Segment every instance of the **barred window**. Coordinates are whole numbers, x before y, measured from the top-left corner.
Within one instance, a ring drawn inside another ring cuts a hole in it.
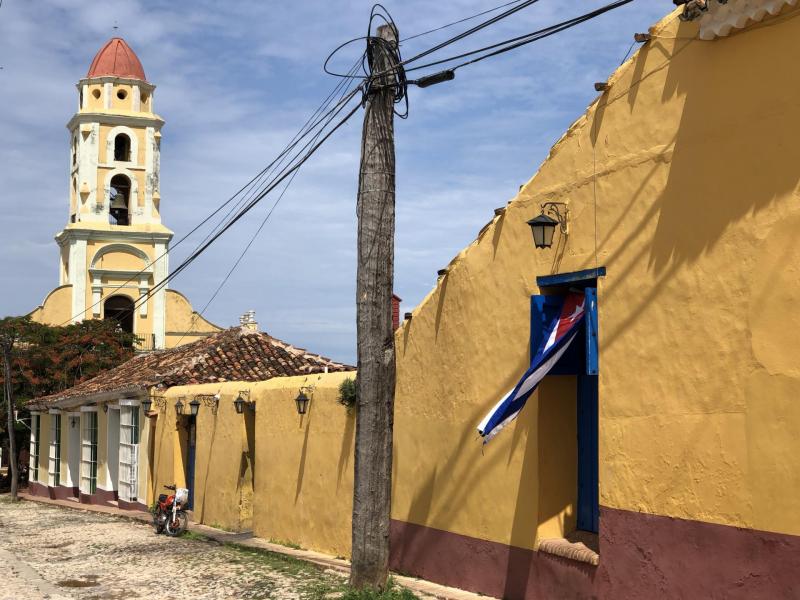
[[[121,498],[131,502],[137,500],[139,436],[139,406],[121,406],[120,434],[120,467],[119,494]]]
[[[81,482],[80,491],[86,494],[93,494],[96,492],[97,470],[97,413],[93,411],[82,413],[81,467]]]

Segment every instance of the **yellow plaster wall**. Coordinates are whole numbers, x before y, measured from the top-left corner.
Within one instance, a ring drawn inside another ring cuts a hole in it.
[[[200,407],[197,419],[194,512],[196,520],[234,530],[253,529],[258,537],[291,542],[338,555],[349,554],[352,501],[352,461],[355,426],[354,415],[338,402],[338,385],[353,374],[338,373],[304,377],[279,378],[257,383],[231,383],[170,388],[166,397],[167,412],[159,412],[153,444],[155,469],[154,493],[158,494],[163,484],[176,482],[185,486],[185,449],[181,446],[185,430],[177,428],[174,407],[177,397],[186,404],[197,394],[222,394],[216,416],[206,405]],[[306,416],[297,415],[294,399],[302,385],[316,385]],[[240,390],[248,390],[256,404],[256,413],[235,414],[233,402]]]
[[[800,436],[792,434],[800,420],[800,371],[790,349],[800,334],[800,314],[794,308],[800,283],[798,228],[800,224],[800,144],[800,84],[794,60],[800,50],[800,21],[795,8],[783,17],[712,43],[694,40],[698,24],[680,24],[675,13],[652,31],[654,38],[610,79],[610,87],[560,139],[535,177],[450,265],[450,271],[398,334],[397,432],[417,429],[415,446],[397,445],[394,517],[495,541],[533,548],[559,503],[545,511],[535,489],[543,490],[542,461],[564,451],[564,438],[542,425],[543,395],[558,395],[556,377],[549,378],[518,420],[481,452],[474,426],[526,369],[530,295],[538,292],[535,276],[606,265],[609,275],[599,283],[600,337],[600,493],[605,506],[800,535],[800,476],[794,457],[800,455]],[[567,243],[546,251],[535,251],[526,221],[537,215],[543,201],[570,202],[570,234]],[[574,403],[574,393],[561,393],[564,403]]]
[[[187,298],[177,290],[167,289],[166,294],[166,347],[170,348],[198,340],[208,335],[222,330],[222,328],[208,321],[195,311]]]
[[[103,164],[113,164],[122,168],[136,166],[141,166],[145,164],[146,148],[146,127],[137,127],[133,124],[127,125],[133,132],[136,138],[137,153],[136,156],[131,156],[132,160],[127,162],[114,161],[113,153],[108,154],[108,145],[109,135],[111,131],[117,125],[110,125],[100,124],[99,151],[99,162]],[[98,182],[98,189],[102,189],[105,184],[105,172],[98,168],[99,181]],[[140,179],[139,186],[143,186],[143,179]],[[140,187],[140,192],[145,188]]]
[[[62,324],[68,322],[72,317],[72,286],[69,284],[57,288],[50,292],[41,305],[32,311],[29,315],[33,321],[41,323],[52,324]]]
[[[103,97],[104,85],[103,83],[91,83],[88,87],[88,95],[87,112],[98,112],[104,110],[104,101]]]

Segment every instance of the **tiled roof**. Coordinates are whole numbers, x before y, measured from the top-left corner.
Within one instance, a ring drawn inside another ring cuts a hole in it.
[[[30,408],[42,408],[55,402],[117,392],[143,392],[154,386],[164,389],[174,386],[232,381],[262,381],[277,377],[313,374],[354,370],[352,366],[342,364],[285,343],[267,334],[242,327],[234,327],[189,344],[166,350],[157,351],[135,357],[119,366],[66,390],[28,402]]]
[[[718,37],[724,37],[737,30],[743,29],[754,23],[758,23],[770,16],[778,15],[787,6],[795,6],[799,0],[731,0],[725,3],[717,2],[708,2],[708,9],[700,19],[700,39],[707,40],[712,40]]]

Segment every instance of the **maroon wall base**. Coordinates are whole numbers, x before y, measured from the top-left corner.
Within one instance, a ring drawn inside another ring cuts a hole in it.
[[[147,512],[148,510],[147,506],[142,503],[138,502],[130,502],[120,499],[118,501],[118,507],[122,510],[138,511],[142,511]]]
[[[47,488],[49,496],[52,499],[62,500],[79,497],[79,489],[75,487],[60,486],[50,487]]]
[[[391,524],[391,568],[398,572],[508,600],[527,599],[580,599],[587,598],[622,599],[693,598],[756,599],[800,598],[800,537],[770,533],[606,508],[601,508],[600,563],[598,567],[554,556],[394,520]]]
[[[28,493],[34,496],[49,497],[48,485],[33,481],[28,482]]]
[[[95,494],[87,494],[80,492],[79,498],[81,503],[97,505],[107,505],[117,500],[117,491],[112,491],[104,490],[100,488],[96,488]]]

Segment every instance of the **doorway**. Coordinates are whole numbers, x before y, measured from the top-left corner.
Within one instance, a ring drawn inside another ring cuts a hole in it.
[[[80,427],[80,413],[69,413],[68,418],[69,424],[68,433],[67,470],[69,481],[69,485],[72,489],[73,496],[78,497],[79,493],[78,489],[80,484],[80,450],[81,446]]]
[[[550,321],[555,306],[560,306],[559,298],[572,291],[581,291],[585,294],[584,319],[573,343],[548,373],[552,376],[574,376],[576,385],[575,412],[578,418],[574,421],[577,459],[577,477],[574,495],[577,530],[598,534],[599,528],[599,382],[598,303],[597,286],[598,278],[605,275],[605,267],[578,272],[537,277],[537,284],[546,294],[532,297],[531,336],[531,348],[532,356],[540,342],[544,330],[542,324]]]

